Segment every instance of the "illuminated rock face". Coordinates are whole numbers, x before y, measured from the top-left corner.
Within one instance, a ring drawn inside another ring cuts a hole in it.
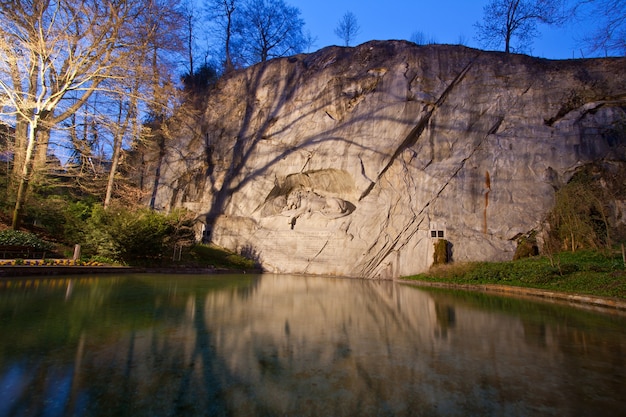
[[[197,213],[210,230],[214,243],[255,256],[271,272],[327,274],[376,278],[389,278],[425,271],[432,263],[434,241],[442,236],[450,242],[454,261],[510,259],[515,251],[515,236],[539,228],[553,202],[554,187],[567,181],[577,167],[596,160],[624,160],[626,140],[623,127],[626,105],[626,59],[551,61],[516,55],[483,52],[459,46],[418,46],[402,41],[370,42],[354,48],[329,47],[312,54],[270,61],[224,78],[210,94],[199,129],[178,131],[180,141],[165,155],[156,207],[183,206]]]

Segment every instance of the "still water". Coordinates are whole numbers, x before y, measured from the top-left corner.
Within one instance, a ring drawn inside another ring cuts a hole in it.
[[[0,280],[0,416],[544,416],[626,416],[626,317],[616,312],[609,314],[541,302],[496,297],[473,293],[422,289],[398,283],[315,277],[265,275],[191,276],[129,275],[54,279]]]

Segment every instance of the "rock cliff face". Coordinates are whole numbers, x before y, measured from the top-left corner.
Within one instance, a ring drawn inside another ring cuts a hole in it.
[[[434,241],[442,237],[450,241],[453,260],[510,260],[516,247],[515,236],[539,228],[553,201],[555,187],[567,181],[577,167],[596,160],[625,160],[626,59],[555,61],[480,51],[458,46],[418,46],[402,41],[370,42],[354,48],[327,47],[315,53],[270,61],[224,78],[208,98],[199,135],[183,134],[165,155],[156,207],[184,206],[198,214],[216,244],[255,256],[268,271],[387,278],[420,272],[432,265]]]

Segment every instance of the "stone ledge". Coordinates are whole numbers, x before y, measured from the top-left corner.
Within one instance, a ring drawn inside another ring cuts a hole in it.
[[[128,273],[137,272],[136,268],[119,266],[23,266],[13,265],[11,266],[0,266],[0,278],[7,277],[43,276],[66,275],[100,274],[111,273]]]
[[[260,274],[264,272],[260,269],[253,269],[247,270],[219,268],[215,267],[156,267],[158,268],[144,267],[110,266],[71,266],[67,265],[43,266],[12,265],[10,266],[0,266],[0,279],[12,277],[28,277],[45,276],[68,275],[101,274],[131,273],[172,274],[182,275],[187,274],[209,274],[213,275],[224,274]]]
[[[588,295],[567,293],[547,290],[492,284],[459,284],[439,282],[433,282],[414,280],[398,279],[396,282],[426,287],[457,289],[498,294],[508,296],[540,298],[555,301],[566,302],[572,304],[593,306],[605,309],[618,310],[626,312],[626,300],[621,299]]]

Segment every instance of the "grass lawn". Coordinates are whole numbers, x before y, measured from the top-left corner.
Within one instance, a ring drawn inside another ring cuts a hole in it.
[[[626,299],[626,270],[621,251],[580,251],[559,253],[551,258],[542,256],[507,262],[482,262],[456,263],[434,267],[425,273],[404,278],[404,279],[455,284],[492,284],[513,286],[613,298]]]
[[[206,266],[238,270],[252,270],[257,268],[256,262],[243,256],[234,253],[212,244],[198,244],[191,247],[188,254],[186,254],[182,262],[193,265]]]

